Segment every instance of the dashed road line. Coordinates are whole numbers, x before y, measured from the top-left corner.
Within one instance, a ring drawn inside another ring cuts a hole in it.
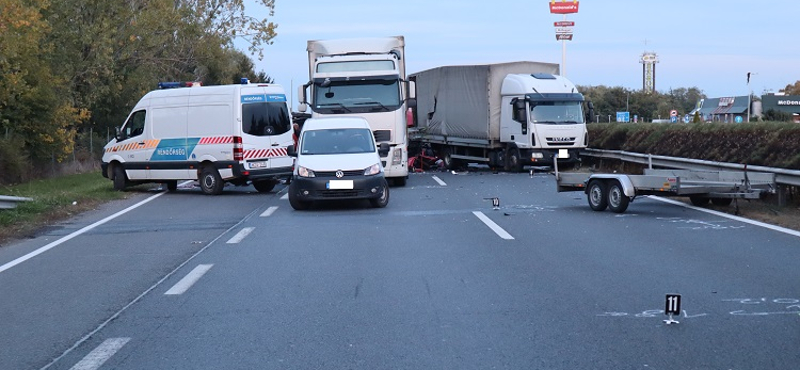
[[[443,186],[447,186],[447,184],[437,176],[435,175],[432,176],[432,177],[439,185]]]
[[[483,222],[499,236],[504,239],[509,240],[516,239],[490,219],[483,213],[479,211],[473,211],[473,214],[477,217]]]
[[[268,217],[272,215],[278,208],[278,206],[271,206],[260,215],[260,217]]]
[[[111,338],[106,340],[96,348],[88,354],[79,362],[69,370],[97,370],[109,359],[127,343],[132,338]]]
[[[194,269],[165,293],[165,295],[179,295],[184,293],[196,283],[203,275],[209,271],[213,264],[201,264]]]
[[[246,227],[241,230],[235,235],[226,242],[226,244],[237,244],[239,243],[252,232],[255,228],[253,227]]]
[[[285,194],[279,199],[283,200],[287,200],[289,197],[288,193]]]

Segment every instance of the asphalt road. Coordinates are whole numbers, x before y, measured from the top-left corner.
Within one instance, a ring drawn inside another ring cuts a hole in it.
[[[0,250],[0,369],[597,369],[795,369],[800,367],[800,237],[649,198],[638,198],[624,214],[590,211],[583,193],[556,193],[554,179],[546,174],[496,174],[479,170],[468,173],[413,174],[406,188],[392,188],[389,207],[374,210],[366,203],[332,203],[302,212],[291,210],[282,187],[265,196],[247,188],[230,188],[221,196],[209,198],[192,189],[165,194],[4,271],[2,265],[157,193],[146,193],[71,221],[39,237]],[[680,324],[665,325],[665,294],[682,294]],[[500,199],[500,209],[492,209],[492,197]]]

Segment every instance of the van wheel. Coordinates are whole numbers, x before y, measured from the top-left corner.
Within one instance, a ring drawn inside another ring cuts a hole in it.
[[[200,179],[200,185],[203,192],[208,195],[218,195],[222,193],[223,189],[224,183],[216,168],[211,165],[203,167],[201,172]]]
[[[384,180],[382,187],[381,197],[370,199],[371,205],[375,208],[383,208],[387,206],[389,201],[389,190],[388,183]]]
[[[123,191],[127,185],[127,181],[125,172],[122,165],[115,165],[113,171],[113,189],[117,191]]]
[[[610,210],[616,213],[623,213],[628,207],[630,200],[630,198],[625,195],[621,184],[617,181],[613,181],[611,185],[608,190],[608,206]]]
[[[272,191],[279,181],[275,180],[262,180],[260,181],[255,181],[254,180],[253,185],[256,190],[261,193],[267,193]]]
[[[597,211],[602,211],[606,209],[608,205],[607,191],[605,185],[602,181],[593,180],[589,183],[588,188],[587,196],[589,204],[592,210]]]
[[[169,192],[173,192],[177,191],[178,181],[176,180],[170,180],[165,183]]]

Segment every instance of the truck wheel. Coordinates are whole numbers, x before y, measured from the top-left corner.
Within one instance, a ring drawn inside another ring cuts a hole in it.
[[[378,198],[369,199],[371,204],[374,208],[383,208],[387,206],[389,201],[389,189],[388,184],[385,180],[382,186],[383,187],[381,196]]]
[[[702,207],[707,205],[709,202],[710,198],[709,198],[705,196],[697,195],[693,195],[689,197],[691,202],[694,206]]]
[[[617,181],[613,181],[610,186],[608,190],[608,206],[610,210],[616,213],[623,213],[628,207],[630,200],[625,194],[621,184]]]
[[[592,210],[597,211],[602,211],[606,209],[608,205],[608,201],[607,192],[605,185],[602,181],[593,180],[589,183],[588,187],[587,196],[589,204]]]
[[[176,180],[170,180],[165,183],[169,192],[173,192],[177,191],[178,181]]]
[[[122,166],[118,164],[114,166],[113,171],[113,189],[117,191],[123,191],[127,185],[127,181],[125,172]]]
[[[310,208],[312,202],[300,200],[295,191],[291,185],[288,192],[289,198],[289,202],[292,208],[299,211],[306,210]]]
[[[517,173],[522,171],[523,167],[521,160],[521,156],[519,150],[516,148],[509,148],[507,151],[507,158],[505,162],[509,172]]]
[[[441,154],[441,157],[444,163],[445,167],[449,170],[456,170],[459,168],[460,162],[452,158],[452,149],[448,147],[443,147]]]
[[[728,206],[733,202],[733,198],[711,198],[711,202],[713,205],[720,206]]]
[[[261,193],[267,193],[272,191],[279,181],[275,180],[262,180],[260,181],[255,181],[254,180],[253,185],[256,190]]]
[[[218,195],[222,193],[224,185],[224,183],[217,169],[210,165],[208,165],[203,167],[201,171],[200,180],[200,185],[201,189],[205,194],[210,195]]]

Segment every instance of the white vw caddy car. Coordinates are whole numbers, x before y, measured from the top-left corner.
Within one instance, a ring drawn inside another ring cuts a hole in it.
[[[296,157],[292,179],[288,192],[290,204],[296,210],[308,209],[314,201],[368,199],[373,207],[385,207],[389,200],[389,190],[380,158],[388,153],[389,147],[387,143],[381,143],[380,150],[376,147],[374,136],[366,120],[359,117],[328,117],[324,118],[312,118],[305,121],[298,143],[298,148],[289,147],[289,155]]]

